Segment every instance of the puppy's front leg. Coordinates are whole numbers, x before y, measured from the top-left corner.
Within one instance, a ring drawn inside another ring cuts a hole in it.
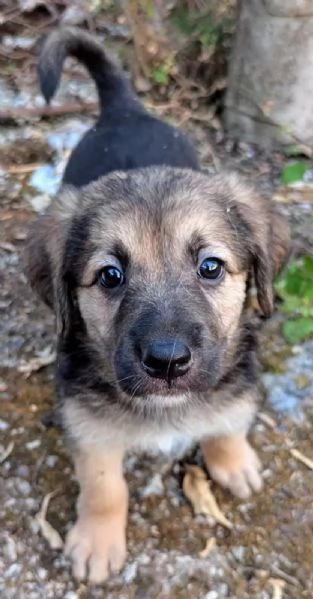
[[[247,440],[245,433],[239,433],[203,441],[201,447],[206,465],[213,479],[224,487],[229,489],[235,495],[241,498],[246,498],[250,495],[252,491],[259,491],[262,487],[262,479],[260,474],[261,466],[259,459]]]
[[[74,459],[76,474],[80,487],[80,493],[77,504],[78,520],[66,538],[65,553],[71,557],[73,565],[73,574],[78,579],[87,579],[93,583],[101,583],[112,573],[118,571],[123,566],[126,555],[126,528],[128,505],[128,490],[123,474],[123,450],[100,451],[93,447],[83,447]]]

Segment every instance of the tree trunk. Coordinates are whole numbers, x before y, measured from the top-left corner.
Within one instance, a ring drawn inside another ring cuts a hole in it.
[[[229,71],[229,85],[226,100],[225,119],[226,125],[231,134],[242,139],[268,146],[275,142],[296,145],[310,155],[313,155],[313,0],[239,0],[236,36]]]

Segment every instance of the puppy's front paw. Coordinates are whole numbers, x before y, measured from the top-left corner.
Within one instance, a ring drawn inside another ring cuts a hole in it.
[[[65,555],[71,557],[74,577],[79,580],[88,579],[89,582],[96,584],[104,582],[110,574],[118,572],[122,567],[126,558],[126,542],[124,526],[117,518],[99,515],[80,517],[67,536],[65,547]]]
[[[202,449],[206,465],[213,479],[222,486],[228,489],[236,496],[240,498],[248,498],[253,491],[260,491],[263,485],[261,475],[261,464],[259,459],[255,452],[245,438],[235,436],[222,439],[204,442],[202,445]]]

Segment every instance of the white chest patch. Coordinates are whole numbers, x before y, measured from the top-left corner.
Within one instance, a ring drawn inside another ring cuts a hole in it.
[[[142,451],[155,454],[159,453],[177,455],[183,455],[189,447],[202,439],[217,436],[227,436],[239,431],[246,431],[252,422],[255,411],[254,403],[248,396],[242,396],[226,407],[214,411],[210,405],[193,407],[183,418],[179,418],[175,421],[161,423],[152,419],[139,421],[125,412],[112,418],[96,418],[84,407],[73,400],[66,401],[63,408],[63,414],[68,431],[73,439],[80,445],[96,446],[100,448],[122,448],[126,451]]]

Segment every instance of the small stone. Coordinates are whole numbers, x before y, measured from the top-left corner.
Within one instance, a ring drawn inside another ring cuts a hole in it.
[[[2,431],[7,430],[9,426],[8,423],[1,419],[0,420],[0,431]]]
[[[32,534],[38,534],[38,533],[40,529],[39,523],[33,518],[32,517],[29,521],[28,526],[29,524],[29,528]]]
[[[22,565],[17,563],[15,563],[8,567],[8,568],[4,574],[4,578],[7,579],[13,579],[17,578],[20,574],[22,569]]]
[[[14,541],[11,537],[8,536],[6,539],[5,549],[4,550],[6,555],[11,562],[15,562],[17,560],[17,556],[16,545]]]
[[[237,561],[241,561],[243,560],[245,553],[245,548],[242,546],[236,546],[232,548],[232,552]]]
[[[161,476],[157,472],[150,480],[145,488],[143,489],[141,494],[143,497],[147,497],[153,495],[162,495],[164,492],[164,487]]]
[[[38,568],[37,573],[40,580],[44,580],[46,579],[48,575],[48,571],[44,568]]]
[[[19,493],[25,497],[27,497],[31,492],[31,486],[27,481],[19,479],[17,479],[16,483],[16,487]]]
[[[205,599],[218,599],[218,592],[213,590],[211,591],[210,591],[205,595]]]
[[[16,472],[18,477],[29,478],[29,467],[26,465],[20,464],[22,465],[19,465]]]
[[[8,387],[4,380],[2,379],[0,379],[0,393],[5,393],[3,392],[7,391]]]
[[[51,455],[53,454],[49,455],[48,455],[46,459],[46,463],[47,467],[52,468],[54,468],[58,460],[59,459],[57,455]]]
[[[129,584],[133,582],[137,574],[137,572],[138,566],[136,562],[133,562],[125,567],[124,572],[123,579],[124,577],[125,584]]]
[[[29,450],[33,450],[38,448],[41,444],[41,440],[40,439],[36,439],[34,440],[29,442],[25,444],[25,447]]]

